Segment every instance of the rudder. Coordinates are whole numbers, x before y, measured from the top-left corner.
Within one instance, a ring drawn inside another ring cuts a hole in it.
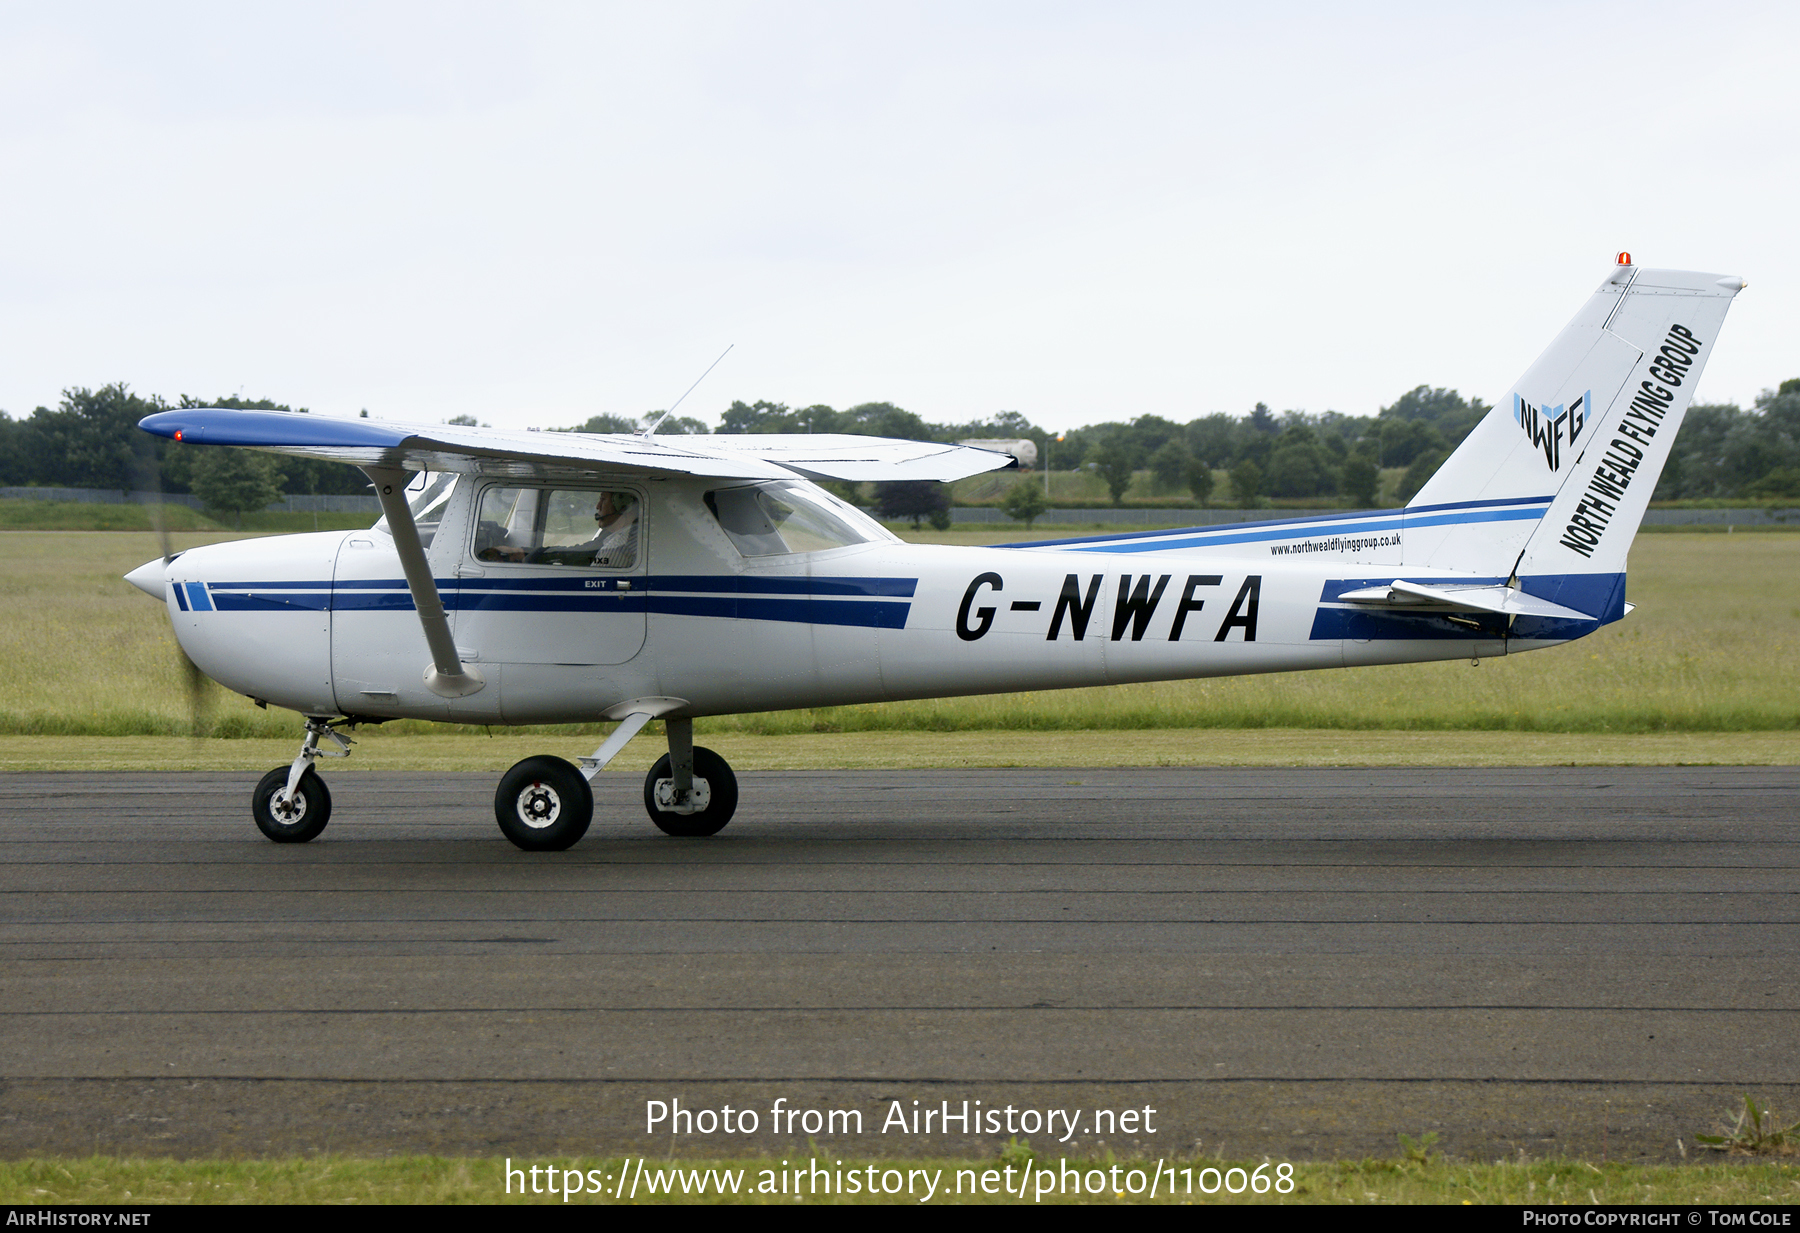
[[[1516,384],[1507,403],[1491,411],[1408,505],[1406,563],[1458,569],[1502,578],[1516,576],[1521,590],[1609,622],[1623,614],[1625,557],[1729,305],[1744,281],[1709,273],[1644,269],[1622,263]],[[1427,508],[1503,510],[1505,515],[1416,528]],[[1575,631],[1535,629],[1523,617],[1514,624],[1514,637],[1558,639]]]

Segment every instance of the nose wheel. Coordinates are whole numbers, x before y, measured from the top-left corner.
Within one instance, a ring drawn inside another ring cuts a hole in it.
[[[257,826],[268,839],[278,843],[304,843],[316,838],[326,827],[331,811],[331,796],[322,778],[309,766],[301,776],[295,790],[290,793],[287,788],[291,767],[281,766],[269,771],[259,783],[253,795],[253,812]]]

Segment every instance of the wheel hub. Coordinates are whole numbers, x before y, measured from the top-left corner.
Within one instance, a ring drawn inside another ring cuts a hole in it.
[[[525,825],[534,829],[544,829],[554,824],[561,813],[561,800],[554,789],[541,781],[535,781],[520,792],[516,804],[518,817]]]
[[[276,821],[284,825],[293,825],[303,820],[306,810],[305,796],[298,789],[290,793],[283,789],[277,791],[270,800],[271,811]]]
[[[684,799],[677,796],[673,778],[657,780],[654,792],[658,808],[664,811],[681,815],[690,815],[703,812],[709,807],[711,800],[710,784],[705,778],[696,775],[692,779],[692,787]]]

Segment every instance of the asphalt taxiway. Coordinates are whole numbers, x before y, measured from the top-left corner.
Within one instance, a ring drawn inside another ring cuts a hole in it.
[[[498,1155],[777,1149],[807,1136],[769,1132],[769,1108],[862,1110],[862,1135],[816,1136],[838,1150],[898,1154],[984,1150],[1008,1135],[878,1131],[899,1108],[1155,1109],[1153,1134],[1085,1123],[1061,1152],[1394,1155],[1398,1135],[1434,1132],[1453,1155],[1677,1159],[1746,1091],[1786,1112],[1800,1104],[1800,767],[1435,770],[1220,769],[771,772],[744,774],[737,820],[711,840],[667,839],[649,825],[635,775],[602,775],[593,830],[570,852],[526,855],[507,844],[491,820],[493,776],[333,773],[334,821],[314,844],[277,847],[254,831],[247,800],[261,767],[243,774],[14,774],[0,781],[0,1154],[414,1151]],[[650,1100],[765,1111],[756,1135],[670,1135],[645,1129]]]

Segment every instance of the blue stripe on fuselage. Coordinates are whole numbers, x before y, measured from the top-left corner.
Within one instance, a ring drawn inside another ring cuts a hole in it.
[[[698,575],[694,576],[662,576],[645,579],[643,585],[653,591],[707,592],[714,593],[801,595],[848,595],[910,597],[915,594],[918,580],[914,578],[837,577],[833,578],[733,576]]]
[[[904,629],[911,605],[905,602],[862,602],[805,598],[782,599],[740,596],[647,596],[647,610],[663,614],[893,629]]]
[[[681,575],[661,577],[600,578],[581,576],[539,578],[451,578],[435,580],[448,610],[556,613],[646,613],[893,629],[904,628],[912,605],[887,598],[914,596],[917,578],[826,578]],[[220,611],[412,611],[414,606],[404,579],[347,580],[333,585],[316,581],[266,581],[213,584],[213,600]],[[204,593],[203,584],[191,583],[188,591]]]
[[[1116,553],[1149,553],[1195,547],[1302,538],[1318,533],[1317,528],[1302,524],[1285,524],[1276,529],[1226,534],[1204,534],[1147,542],[1113,543],[1090,543],[1079,550]],[[1400,531],[1429,526],[1517,520],[1540,520],[1544,511],[1538,508],[1479,511],[1399,518],[1391,517],[1371,521],[1338,523],[1331,526],[1333,532]]]
[[[1308,516],[1300,519],[1276,519],[1216,526],[1116,533],[1108,535],[996,545],[1008,549],[1049,548],[1119,553],[1144,553],[1185,548],[1308,537],[1325,527],[1336,533],[1376,530],[1396,530],[1453,524],[1540,519],[1548,506],[1550,496],[1479,501],[1384,511],[1363,511]]]
[[[218,611],[329,611],[332,606],[332,595],[327,591],[284,591],[277,593],[228,590],[221,589],[213,592],[213,601]]]

